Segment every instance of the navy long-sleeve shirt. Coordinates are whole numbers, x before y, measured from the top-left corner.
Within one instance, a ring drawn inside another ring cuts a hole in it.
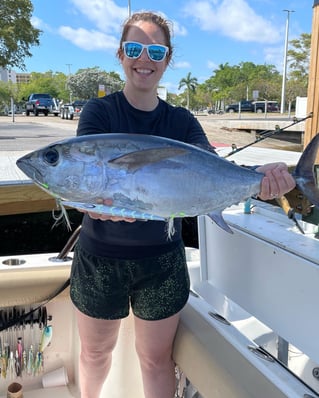
[[[200,146],[212,150],[207,138],[201,126],[195,117],[187,109],[180,107],[174,107],[160,99],[157,107],[152,111],[145,111],[139,110],[130,105],[122,92],[117,92],[107,96],[90,100],[82,110],[76,135],[115,133],[122,133],[147,134],[169,138]],[[96,255],[119,258],[138,258],[157,255],[170,250],[181,242],[181,220],[176,218],[174,222],[175,232],[169,240],[167,233],[167,223],[159,221],[137,221],[133,223],[93,220],[86,214],[83,219],[80,240],[82,247]]]

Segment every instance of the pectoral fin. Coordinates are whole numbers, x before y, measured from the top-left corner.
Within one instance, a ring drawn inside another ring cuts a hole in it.
[[[221,228],[227,232],[233,234],[233,232],[232,230],[225,221],[222,216],[221,212],[213,212],[207,215],[212,219],[213,223],[214,222]]]
[[[188,152],[184,148],[172,147],[164,147],[160,148],[154,148],[137,151],[132,152],[110,160],[107,162],[119,167],[124,167],[130,171],[134,171],[142,167],[150,164],[159,162],[163,160],[186,154]]]

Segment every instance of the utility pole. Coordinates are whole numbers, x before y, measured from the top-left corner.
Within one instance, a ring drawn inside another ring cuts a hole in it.
[[[72,74],[71,73],[71,68],[72,64],[66,64],[67,67],[68,65],[68,75]]]
[[[285,111],[285,99],[286,83],[287,77],[286,79],[287,71],[287,59],[288,43],[289,29],[289,25],[290,13],[294,12],[294,10],[289,10],[285,9],[284,12],[287,12],[286,26],[285,45],[284,51],[283,72],[282,84],[281,103],[281,108],[280,112],[282,115]]]
[[[71,72],[71,68],[72,64],[69,63],[65,65],[68,66],[68,75],[70,78]],[[72,93],[70,89],[69,96],[69,101],[71,105],[72,102]]]

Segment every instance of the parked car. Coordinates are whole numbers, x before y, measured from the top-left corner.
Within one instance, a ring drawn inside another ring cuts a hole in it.
[[[267,112],[279,112],[279,105],[277,101],[257,101],[243,100],[236,103],[231,104],[226,106],[225,110],[230,113],[235,112],[239,112],[239,107],[241,112],[249,112],[264,113],[266,108],[266,102],[267,104]]]
[[[212,108],[207,110],[208,114],[222,114],[224,113],[222,109]]]
[[[60,107],[60,115],[61,119],[64,119],[73,120],[75,116],[79,116],[83,108],[87,102],[87,100],[75,100],[75,101],[69,104],[62,104]]]
[[[254,112],[260,113],[264,113],[265,112],[266,102],[267,104],[267,112],[279,112],[280,109],[277,101],[254,101],[253,104],[254,108]]]
[[[253,104],[252,101],[244,100],[243,100],[236,103],[230,104],[226,106],[225,111],[229,113],[238,112],[239,112],[239,107],[241,112],[253,112],[254,110]]]
[[[25,104],[25,108],[26,116],[29,116],[31,112],[32,113],[36,116],[37,116],[41,113],[42,113],[46,116],[51,112],[52,112],[55,106],[54,103],[52,96],[50,94],[42,93],[34,93],[28,96]]]
[[[75,100],[72,104],[76,113],[80,113],[87,102],[87,100]]]

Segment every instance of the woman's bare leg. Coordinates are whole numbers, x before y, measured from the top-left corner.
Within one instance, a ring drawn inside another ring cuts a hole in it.
[[[157,321],[146,321],[136,317],[135,318],[136,349],[139,357],[143,380],[145,398],[173,398],[175,393],[176,386],[175,375],[175,365],[172,356],[172,352],[174,339],[179,320],[179,313],[168,318]]]
[[[81,398],[99,398],[102,387],[111,367],[112,356],[112,352],[116,344],[121,320],[105,320],[92,318],[76,310],[77,321],[81,345],[81,349],[79,369],[80,379]]]

